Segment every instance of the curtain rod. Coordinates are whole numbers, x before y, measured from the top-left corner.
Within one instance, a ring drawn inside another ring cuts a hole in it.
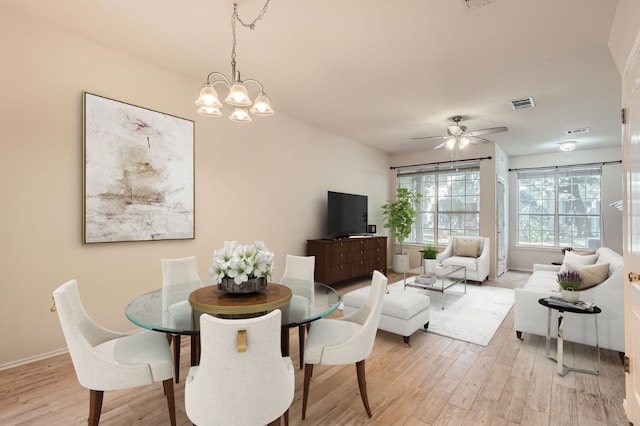
[[[400,166],[390,166],[390,169],[393,170],[403,168],[408,168],[424,166],[428,166],[445,164],[470,162],[479,160],[492,159],[491,155],[486,157],[475,158],[460,160],[453,160],[440,162],[426,163],[410,165]]]
[[[622,162],[622,160],[615,160],[617,161],[597,162],[593,163],[573,164],[554,166],[532,167],[526,168],[522,168],[508,169],[509,172],[516,171],[530,170],[553,169],[558,169],[572,167],[576,167],[601,165],[617,164]]]

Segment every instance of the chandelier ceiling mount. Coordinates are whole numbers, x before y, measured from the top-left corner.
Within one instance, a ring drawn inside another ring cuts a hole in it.
[[[236,69],[236,22],[247,28],[254,29],[256,22],[265,15],[270,0],[267,0],[260,13],[251,23],[247,24],[239,17],[237,10],[237,3],[234,3],[234,9],[232,17],[232,28],[231,79],[227,78],[224,74],[216,71],[209,73],[198,98],[195,103],[200,108],[196,111],[201,115],[211,117],[219,117],[223,115],[219,108],[223,106],[214,87],[217,84],[222,84],[228,88],[229,92],[224,102],[234,107],[234,112],[228,117],[234,122],[252,122],[251,114],[257,116],[269,116],[274,114],[268,98],[260,81],[253,79],[241,80],[240,71]],[[245,84],[250,82],[258,84],[260,92],[252,102]]]

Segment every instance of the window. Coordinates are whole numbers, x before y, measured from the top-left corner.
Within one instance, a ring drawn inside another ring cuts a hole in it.
[[[552,247],[595,248],[600,247],[601,233],[601,166],[569,166],[550,169],[534,169],[518,171],[518,239],[517,244],[527,246]]]
[[[407,188],[423,195],[420,205],[416,209],[418,213],[412,232],[406,242],[421,244],[436,244],[445,245],[449,240],[450,236],[479,236],[480,171],[478,161],[463,165],[459,165],[454,169],[448,166],[441,170],[437,167],[428,169],[412,170],[399,170],[398,175],[398,187]]]

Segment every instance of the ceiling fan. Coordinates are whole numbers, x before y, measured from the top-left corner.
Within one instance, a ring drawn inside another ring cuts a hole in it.
[[[469,144],[476,144],[490,142],[492,141],[479,136],[482,136],[488,134],[504,132],[508,131],[508,128],[504,126],[468,131],[466,126],[459,124],[465,117],[458,115],[449,118],[454,124],[447,126],[447,136],[435,136],[417,137],[411,138],[415,140],[422,139],[444,139],[443,142],[433,147],[433,149],[439,149],[445,147],[452,150],[456,145],[460,148],[463,148]]]

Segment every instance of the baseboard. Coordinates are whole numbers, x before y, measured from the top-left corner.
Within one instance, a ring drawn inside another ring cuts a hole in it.
[[[20,360],[15,361],[5,364],[0,365],[0,371],[1,371],[13,368],[34,362],[39,361],[67,353],[69,349],[65,348],[54,351],[41,354],[31,357]]]

